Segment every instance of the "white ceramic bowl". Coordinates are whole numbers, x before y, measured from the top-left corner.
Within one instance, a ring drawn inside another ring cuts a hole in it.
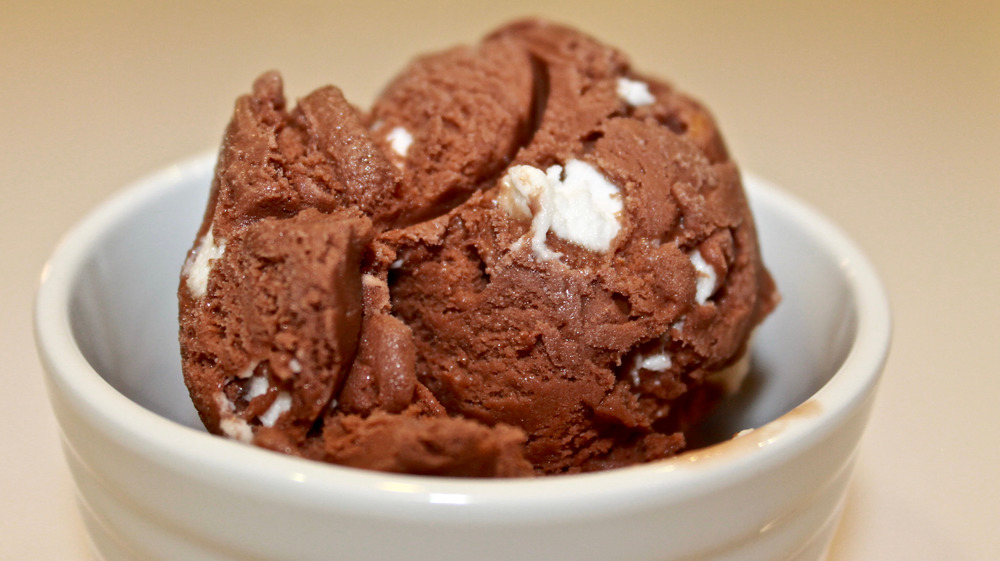
[[[723,434],[750,427],[757,429],[721,444],[656,463],[602,473],[520,480],[469,480],[381,474],[296,459],[209,435],[200,427],[181,380],[177,339],[175,291],[182,260],[200,221],[215,158],[204,155],[140,181],[96,210],[66,236],[46,267],[37,297],[36,336],[69,467],[77,483],[80,508],[99,558],[107,560],[410,560],[629,560],[813,560],[821,558],[834,528],[889,344],[890,322],[886,296],[868,261],[848,239],[814,211],[756,178],[747,179],[766,259],[783,292],[784,302],[758,332],[754,349],[754,370],[745,393],[714,423]]]

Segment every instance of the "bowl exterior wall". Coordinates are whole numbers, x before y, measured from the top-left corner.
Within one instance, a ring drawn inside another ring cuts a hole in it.
[[[875,334],[854,344],[867,351],[846,357],[844,371],[797,409],[731,441],[661,462],[602,473],[534,480],[477,482],[385,475],[316,464],[225,441],[167,418],[172,399],[152,407],[140,405],[135,396],[160,391],[120,375],[134,373],[131,367],[119,369],[117,386],[95,371],[93,362],[117,362],[115,343],[95,344],[88,358],[80,351],[80,337],[100,337],[96,324],[114,317],[70,309],[92,302],[75,292],[86,273],[114,262],[131,263],[128,254],[98,246],[124,237],[116,230],[171,209],[185,209],[202,196],[211,173],[211,158],[205,157],[144,182],[103,208],[70,236],[50,265],[36,306],[36,334],[52,405],[61,429],[65,455],[79,491],[81,511],[97,553],[103,560],[176,561],[462,560],[500,561],[533,559],[587,561],[812,561],[821,558],[833,534],[888,346],[888,311],[876,278],[852,297],[861,319],[863,301],[876,304],[874,327],[860,320],[859,332]],[[821,219],[767,186],[758,201],[770,215],[797,218],[780,221],[783,236],[806,235],[797,224]],[[859,255],[864,275],[874,278]],[[99,249],[111,257],[93,260]],[[753,199],[755,183],[747,184]]]
[[[392,518],[372,511],[352,497],[331,494],[309,505],[287,503],[276,489],[246,487],[212,465],[196,466],[131,441],[131,436],[109,433],[99,412],[84,408],[56,382],[51,382],[50,395],[63,434],[65,455],[79,490],[80,507],[98,554],[107,561],[189,560],[193,561],[376,560],[520,560],[544,557],[551,560],[604,561],[626,558],[638,561],[725,561],[818,560],[826,548],[837,520],[872,400],[859,401],[855,410],[802,447],[781,451],[772,463],[751,474],[733,473],[726,485],[714,485],[673,497],[664,482],[680,471],[697,471],[712,462],[726,461],[710,449],[663,463],[671,469],[650,473],[648,501],[595,512],[585,497],[564,499],[561,505],[520,504],[525,513],[542,505],[555,512],[544,522],[520,519],[514,507],[508,515],[494,516],[483,512],[489,505],[463,504],[424,504]]]

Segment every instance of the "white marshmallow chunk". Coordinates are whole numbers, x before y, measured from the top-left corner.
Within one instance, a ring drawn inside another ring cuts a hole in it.
[[[689,257],[696,270],[696,300],[698,304],[705,304],[707,301],[716,290],[717,275],[713,267],[705,261],[700,251],[696,249],[688,254]]]
[[[269,388],[269,384],[266,376],[260,375],[256,375],[251,378],[249,387],[247,391],[245,399],[248,401],[265,394]]]
[[[629,376],[634,387],[640,386],[640,371],[645,370],[655,372],[666,372],[672,365],[672,361],[670,356],[664,349],[659,352],[646,355],[640,353],[636,356],[629,370]]]
[[[640,368],[651,371],[663,372],[669,369],[672,365],[671,357],[665,352],[661,352],[653,355],[643,357],[639,364]]]
[[[290,394],[285,391],[281,391],[277,396],[267,411],[260,415],[259,419],[264,427],[273,427],[278,418],[284,413],[291,409],[292,401]]]
[[[405,157],[413,141],[413,136],[408,130],[401,126],[396,126],[386,136],[387,140],[389,140],[391,148],[399,155]]]
[[[235,408],[233,404],[222,391],[215,394],[215,400],[221,415],[219,426],[222,431],[227,437],[246,443],[250,443],[253,439],[253,431],[247,422],[233,414]]]
[[[194,253],[185,263],[183,270],[187,287],[192,296],[197,299],[204,297],[207,291],[208,278],[217,259],[221,258],[225,250],[225,240],[220,240],[217,244],[211,228],[199,243]]]
[[[516,218],[531,218],[531,237],[532,249],[540,260],[558,259],[561,255],[547,247],[545,240],[549,230],[562,239],[596,252],[609,252],[613,240],[621,229],[620,218],[623,207],[620,190],[591,165],[580,160],[570,160],[565,167],[556,165],[544,171],[532,166],[523,165],[511,167],[502,179],[498,202],[507,213]]]
[[[649,90],[648,86],[645,82],[633,80],[623,77],[618,79],[616,91],[619,97],[623,99],[625,102],[634,107],[638,107],[654,103],[655,99]]]

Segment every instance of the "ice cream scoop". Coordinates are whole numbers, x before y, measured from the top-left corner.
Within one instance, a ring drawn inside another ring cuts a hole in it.
[[[422,474],[489,476],[557,474],[600,470],[670,457],[686,447],[686,436],[737,383],[752,330],[771,312],[779,297],[760,256],[755,228],[738,172],[708,111],[667,83],[633,71],[625,55],[576,30],[530,19],[499,28],[476,45],[420,57],[392,81],[367,114],[349,105],[335,87],[320,88],[289,108],[277,73],[264,74],[239,101],[223,141],[205,219],[185,265],[179,289],[181,350],[185,381],[204,425],[213,432],[290,454],[362,468]]]

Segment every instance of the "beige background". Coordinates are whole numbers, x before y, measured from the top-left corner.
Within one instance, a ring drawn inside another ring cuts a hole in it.
[[[264,69],[281,69],[292,98],[331,81],[341,86],[352,101],[365,106],[386,80],[417,52],[473,40],[502,21],[521,14],[543,14],[578,26],[632,54],[636,68],[668,77],[707,102],[720,120],[732,150],[743,166],[779,183],[834,219],[871,254],[891,294],[896,325],[894,346],[831,560],[1000,560],[1000,405],[1000,265],[1000,162],[1000,2],[794,2],[466,2],[407,3],[361,2],[88,2],[1,0],[0,9],[0,241],[3,260],[0,295],[4,398],[0,415],[0,560],[90,560],[29,329],[32,295],[42,264],[61,234],[93,206],[130,181],[173,161],[216,146],[235,98]]]

